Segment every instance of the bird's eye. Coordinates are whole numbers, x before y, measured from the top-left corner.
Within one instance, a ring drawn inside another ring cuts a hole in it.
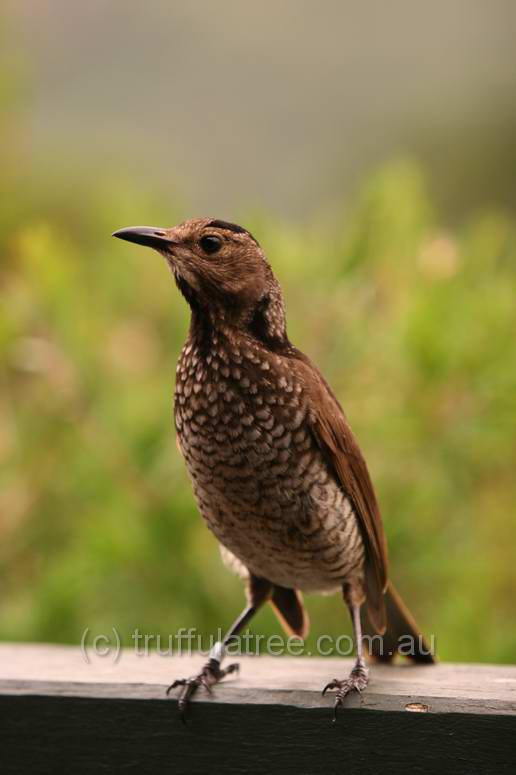
[[[200,245],[203,251],[208,254],[213,254],[219,251],[222,246],[222,242],[221,238],[215,235],[204,235],[200,240]]]

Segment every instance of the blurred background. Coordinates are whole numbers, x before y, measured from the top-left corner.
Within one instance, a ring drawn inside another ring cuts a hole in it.
[[[197,514],[184,468],[175,447],[172,404],[175,363],[188,326],[187,310],[159,256],[110,239],[113,229],[139,223],[168,226],[188,217],[207,215],[244,223],[262,243],[286,292],[290,337],[316,361],[334,387],[361,442],[379,494],[390,545],[391,574],[425,630],[434,635],[442,659],[508,662],[516,655],[516,412],[515,305],[516,251],[516,5],[508,0],[440,0],[434,3],[291,0],[254,4],[231,1],[161,2],[28,0],[2,3],[0,19],[0,639],[78,643],[86,626],[99,633],[116,627],[128,645],[132,630],[166,635],[195,625],[203,634],[228,625],[243,604],[242,583],[222,567],[215,541]],[[348,617],[339,598],[308,597],[313,635],[349,633]],[[253,623],[255,632],[280,632],[272,613],[266,609]]]

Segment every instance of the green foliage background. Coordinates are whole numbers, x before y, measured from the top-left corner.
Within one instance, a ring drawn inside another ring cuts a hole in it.
[[[86,625],[101,633],[115,625],[128,643],[132,630],[164,634],[195,625],[205,634],[228,623],[243,603],[241,585],[221,564],[215,542],[196,513],[183,465],[175,448],[171,416],[175,361],[187,328],[187,310],[159,256],[110,239],[112,229],[137,221],[172,225],[183,213],[125,184],[50,177],[41,171],[22,176],[13,158],[5,159],[0,186],[1,309],[0,500],[0,635],[3,639],[78,642]],[[416,164],[402,160],[380,170],[366,182],[352,209],[331,220],[296,228],[264,216],[240,215],[264,246],[287,295],[290,336],[318,363],[337,391],[365,451],[378,490],[388,534],[392,575],[428,633],[434,632],[443,659],[510,661],[516,652],[514,539],[516,362],[514,358],[516,254],[516,222],[507,214],[483,211],[453,230],[443,228]],[[338,598],[309,598],[313,634],[349,632],[346,612]],[[253,628],[266,633],[279,630],[271,611],[259,614]]]
[[[170,226],[190,213],[162,192],[145,192],[100,170],[79,174],[50,159],[45,170],[31,165],[17,153],[15,105],[20,93],[1,65],[0,166],[0,639],[78,642],[86,626],[98,634],[116,627],[127,644],[134,629],[166,636],[184,625],[208,633],[228,624],[244,602],[240,581],[223,568],[215,542],[196,512],[188,480],[173,441],[172,398],[176,358],[188,327],[187,310],[159,256],[109,238],[114,229],[137,222]],[[352,206],[300,227],[278,222],[270,215],[242,211],[234,216],[253,231],[265,249],[286,293],[290,338],[312,357],[333,385],[363,446],[379,494],[390,545],[391,574],[426,631],[435,634],[441,659],[509,662],[516,655],[515,468],[516,221],[513,214],[484,209],[450,228],[435,209],[417,162],[399,160],[376,171],[363,185]],[[337,597],[309,598],[313,646],[315,635],[349,632],[346,610]],[[264,610],[252,626],[258,633],[280,631],[271,611]]]

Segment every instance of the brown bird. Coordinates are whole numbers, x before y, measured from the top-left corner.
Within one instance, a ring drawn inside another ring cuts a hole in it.
[[[220,220],[194,219],[172,228],[135,227],[118,230],[113,236],[158,250],[165,258],[191,310],[190,330],[178,362],[175,393],[175,421],[179,448],[185,460],[199,510],[220,543],[223,560],[246,580],[248,604],[197,676],[175,681],[168,690],[180,685],[179,706],[182,714],[198,686],[210,687],[238,666],[221,667],[225,647],[245,627],[261,604],[269,600],[287,633],[305,637],[309,626],[300,591],[329,593],[340,589],[351,614],[357,657],[349,677],[332,680],[323,691],[336,690],[335,711],[350,691],[362,691],[369,681],[364,655],[361,609],[365,608],[364,629],[383,637],[372,638],[372,656],[389,661],[403,642],[405,654],[415,661],[430,663],[434,660],[414,621],[388,579],[386,541],[377,500],[363,456],[337,399],[316,366],[288,340],[282,290],[259,244],[245,228]]]

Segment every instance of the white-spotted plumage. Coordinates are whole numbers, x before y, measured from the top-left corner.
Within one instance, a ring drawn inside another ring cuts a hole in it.
[[[211,351],[202,368],[198,366],[201,355],[195,342],[189,340],[181,354],[175,393],[175,414],[177,433],[200,511],[223,548],[223,556],[230,566],[281,585],[311,591],[332,591],[350,580],[362,584],[364,549],[361,534],[352,506],[331,472],[307,425],[308,406],[301,382],[292,371],[287,360],[269,352],[249,337],[226,327],[216,333]]]

